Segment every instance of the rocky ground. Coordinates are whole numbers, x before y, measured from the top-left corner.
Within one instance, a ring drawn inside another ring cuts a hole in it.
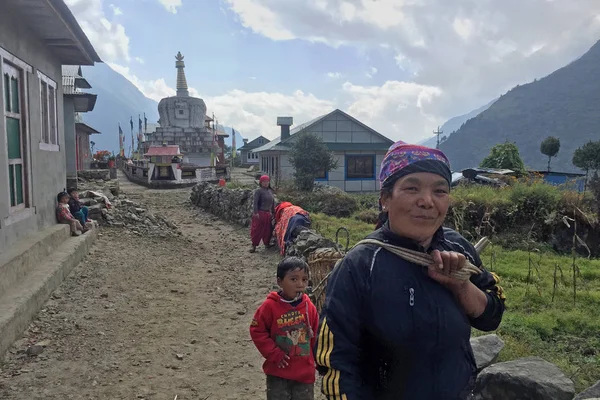
[[[253,312],[273,286],[277,252],[272,250],[249,254],[248,229],[227,224],[189,205],[189,189],[164,191],[148,190],[126,182],[122,177],[120,191],[125,194],[125,201],[113,198],[112,225],[103,226],[98,240],[92,251],[69,276],[43,307],[34,321],[0,364],[0,399],[237,399],[264,399],[264,375],[261,370],[262,360],[249,338],[248,328]]]

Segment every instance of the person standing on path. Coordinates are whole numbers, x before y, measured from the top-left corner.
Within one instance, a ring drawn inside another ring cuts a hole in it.
[[[272,247],[270,243],[273,231],[272,222],[272,217],[274,213],[274,205],[275,201],[272,188],[270,186],[270,178],[266,175],[262,175],[259,180],[259,188],[255,190],[253,201],[253,212],[250,232],[252,244],[251,253],[255,252],[262,239],[266,249]]]
[[[472,396],[476,375],[476,363],[470,343],[471,328],[489,332],[498,328],[503,315],[505,298],[497,275],[484,269],[480,258],[473,245],[456,231],[442,227],[448,210],[451,175],[448,159],[440,150],[398,142],[389,149],[381,165],[381,208],[387,215],[381,228],[368,236],[366,242],[358,245],[348,252],[329,278],[317,342],[316,358],[318,371],[324,375],[322,390],[328,399],[367,400],[466,400]],[[430,255],[433,261],[427,268],[405,259],[406,250]]]
[[[256,347],[265,359],[263,370],[267,376],[267,400],[314,400],[315,364],[314,353],[315,339],[319,316],[316,308],[305,293],[309,277],[309,267],[305,261],[297,257],[285,257],[277,267],[277,282],[280,288],[279,292],[271,292],[255,313],[250,326],[250,335]]]

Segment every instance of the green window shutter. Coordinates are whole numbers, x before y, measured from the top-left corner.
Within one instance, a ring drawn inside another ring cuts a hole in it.
[[[12,95],[11,97],[12,103],[11,108],[11,112],[15,113],[19,113],[20,112],[19,108],[19,83],[17,79],[13,78],[11,78],[11,91]]]
[[[8,142],[8,159],[21,159],[21,145],[20,120],[8,117],[6,119],[7,138]]]
[[[17,204],[22,204],[24,203],[23,188],[23,166],[22,164],[18,164],[14,166],[15,168],[16,191],[16,198]]]
[[[16,195],[14,187],[15,187],[14,182],[14,165],[9,165],[9,174],[10,194],[10,199],[11,207],[17,206],[16,205]]]
[[[4,82],[3,86],[4,90],[5,111],[10,112],[11,105],[10,102],[10,78],[8,74],[4,74]]]

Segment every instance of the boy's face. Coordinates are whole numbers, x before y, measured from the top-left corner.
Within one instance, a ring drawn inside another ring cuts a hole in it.
[[[308,284],[309,277],[306,271],[300,269],[296,269],[288,272],[283,279],[278,278],[278,284],[282,290],[283,297],[289,300],[293,299],[297,297],[299,293],[304,293]]]
[[[78,199],[78,191],[74,191],[71,193],[71,197],[76,198],[74,199]]]

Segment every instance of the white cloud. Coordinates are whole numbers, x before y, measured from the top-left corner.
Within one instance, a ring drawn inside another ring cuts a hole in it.
[[[236,127],[245,137],[252,138],[262,135],[274,139],[279,133],[279,129],[276,125],[276,117],[281,116],[292,116],[296,126],[338,108],[342,109],[390,138],[418,142],[424,137],[422,126],[434,126],[441,122],[427,112],[429,105],[443,94],[439,88],[410,82],[388,81],[380,86],[361,86],[346,82],[340,87],[346,101],[340,102],[317,98],[315,95],[298,90],[291,93],[269,92],[248,92],[238,89],[232,90],[217,96],[204,96],[194,89],[190,88],[190,95],[203,98],[209,110],[209,116],[213,111],[221,124]],[[168,86],[164,78],[152,80],[142,80],[132,73],[128,67],[116,64],[109,64],[113,69],[127,78],[148,97],[158,101],[164,97],[172,96],[177,93],[172,87]]]
[[[176,94],[176,90],[168,86],[164,78],[161,78],[153,80],[143,80],[134,74],[128,66],[124,66],[120,64],[108,62],[108,65],[114,70],[123,76],[136,86],[145,96],[158,102],[165,97],[173,96]],[[199,92],[194,88],[190,87],[188,89],[191,96],[199,97]]]
[[[64,0],[70,9],[88,38],[99,54],[102,60],[106,62],[121,62],[130,60],[129,51],[129,39],[125,32],[123,25],[109,20],[103,11],[102,0]]]
[[[240,90],[232,90],[221,95],[213,97],[204,97],[205,101],[210,110],[214,110],[215,115],[222,124],[235,127],[244,137],[253,138],[262,135],[271,139],[276,138],[281,129],[276,124],[277,116],[293,116],[295,125],[300,124],[325,113],[334,110],[335,106],[331,101],[320,99],[309,93],[304,93],[300,89],[290,94],[274,92],[247,92]]]
[[[135,57],[135,59],[134,57],[135,61],[141,64],[145,64],[145,60],[143,58],[139,57]]]
[[[423,126],[434,126],[438,122],[435,116],[426,112],[429,105],[444,93],[438,88],[430,86],[416,84],[411,82],[388,81],[380,86],[360,86],[347,82],[343,84],[343,90],[349,98],[347,109],[348,113],[385,135],[395,140],[400,139],[415,143],[424,138]]]
[[[338,79],[342,77],[342,74],[338,72],[329,72],[328,74],[327,72],[327,77],[331,78],[332,79]]]
[[[160,3],[164,6],[167,11],[173,13],[173,14],[177,13],[177,8],[182,6],[182,0],[159,0]]]
[[[111,4],[108,6],[112,9],[114,16],[124,15],[121,9],[113,4]]]
[[[369,72],[366,73],[367,78],[371,79],[375,75],[377,74],[378,70],[377,68],[373,67],[371,67],[369,71]]]
[[[514,86],[544,76],[568,63],[586,51],[600,36],[600,2],[596,0],[561,1],[535,0],[474,1],[470,0],[285,0],[225,0],[244,27],[274,40],[291,40],[295,39],[324,43],[334,47],[348,46],[380,52],[387,48],[399,67],[413,75],[411,80],[420,86],[440,88],[441,93],[423,105],[425,116],[435,116],[436,124],[447,118],[475,109]],[[422,136],[429,135],[434,125],[430,124],[419,128]]]

